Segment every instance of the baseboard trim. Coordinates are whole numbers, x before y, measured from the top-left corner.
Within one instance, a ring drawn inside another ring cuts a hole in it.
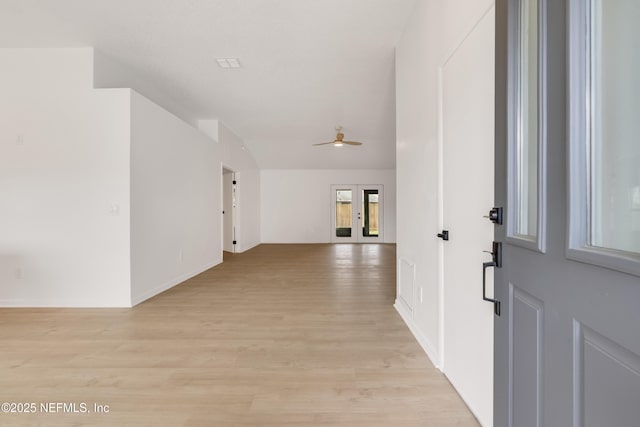
[[[394,307],[413,335],[428,357],[437,369],[441,370],[439,360],[438,353],[421,331],[420,329],[413,321],[411,313],[404,307],[404,303],[396,299]]]
[[[242,253],[254,248],[260,245],[262,243],[258,242],[255,242],[245,246],[243,245],[238,247],[235,253]]]
[[[94,299],[56,299],[53,298],[44,300],[20,299],[13,300],[9,299],[0,300],[0,308],[129,308],[130,306],[128,301],[120,303],[116,302],[95,301]]]
[[[178,285],[191,278],[213,267],[222,263],[221,257],[213,262],[182,275],[150,290],[135,296],[131,295],[131,307],[135,306],[173,287]]]

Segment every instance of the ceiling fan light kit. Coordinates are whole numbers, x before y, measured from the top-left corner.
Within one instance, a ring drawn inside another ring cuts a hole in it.
[[[344,133],[341,132],[342,128],[341,126],[336,126],[337,136],[336,134],[336,139],[333,141],[321,143],[313,144],[311,145],[315,146],[333,144],[334,147],[341,147],[346,144],[347,145],[349,145],[358,146],[363,144],[361,142],[353,141],[344,141]]]

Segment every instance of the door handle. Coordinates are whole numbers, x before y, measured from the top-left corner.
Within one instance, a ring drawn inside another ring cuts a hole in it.
[[[494,311],[497,316],[500,316],[501,311],[500,308],[500,301],[496,299],[490,298],[486,296],[486,271],[488,267],[502,268],[502,246],[501,242],[496,242],[494,241],[492,245],[492,251],[490,252],[492,256],[492,261],[483,263],[482,280],[483,286],[483,290],[482,299],[485,301],[490,302],[494,304]]]
[[[442,233],[438,233],[437,236],[438,237],[445,241],[448,241],[449,239],[449,231],[447,230],[443,230]]]
[[[483,280],[483,292],[482,299],[485,301],[490,302],[494,304],[494,311],[497,316],[500,316],[500,301],[490,298],[486,297],[486,269],[489,267],[496,267],[496,263],[493,261],[483,263],[483,274],[482,272]]]

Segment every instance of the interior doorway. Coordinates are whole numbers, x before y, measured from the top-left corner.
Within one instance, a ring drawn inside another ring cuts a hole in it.
[[[383,185],[331,185],[332,201],[332,232],[331,242],[336,243],[371,243],[384,241],[383,200]]]
[[[222,213],[222,248],[223,252],[235,253],[236,241],[236,186],[235,171],[223,166],[222,171],[222,204],[223,208]]]

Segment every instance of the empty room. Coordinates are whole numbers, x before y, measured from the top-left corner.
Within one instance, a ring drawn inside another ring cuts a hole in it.
[[[635,0],[110,0],[0,0],[0,419],[2,426],[527,426],[637,427],[640,416],[640,181],[637,113],[640,109],[639,2]]]

